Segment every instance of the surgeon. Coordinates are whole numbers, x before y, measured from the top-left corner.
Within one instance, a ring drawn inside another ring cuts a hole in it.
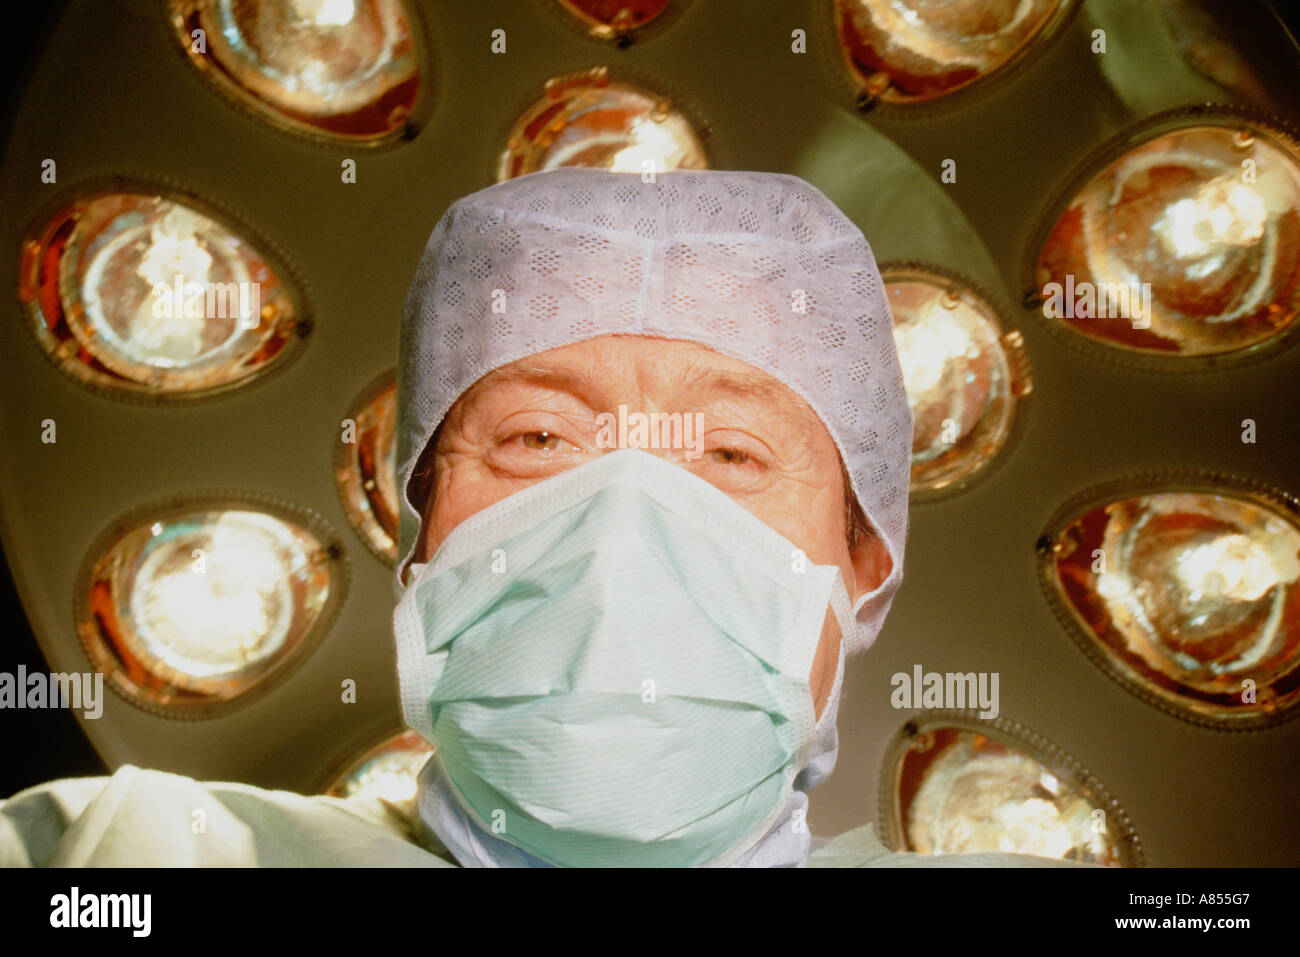
[[[395,631],[406,721],[438,746],[421,780],[421,817],[463,864],[482,865],[800,865],[809,853],[806,791],[829,773],[836,749],[835,716],[845,657],[872,643],[901,579],[912,427],[879,274],[861,232],[820,193],[793,176],[742,172],[673,172],[644,177],[568,167],[499,184],[453,205],[433,233],[408,303],[399,373],[398,478],[404,491]]]
[[[311,797],[124,767],[110,778],[75,779],[31,788],[0,805],[0,864],[21,865],[150,864],[376,864],[479,867],[988,866],[1065,864],[1005,853],[934,856],[887,852],[867,825],[813,849],[807,794],[832,773],[838,746],[836,719],[846,661],[874,643],[902,580],[912,428],[882,282],[864,236],[820,191],[792,175],[721,170],[634,174],[565,167],[496,184],[453,203],[431,233],[406,302],[399,348],[397,480],[401,498],[394,626],[404,721],[436,746],[419,779],[417,813],[404,818],[376,799]],[[206,833],[192,830],[195,809],[205,809]]]

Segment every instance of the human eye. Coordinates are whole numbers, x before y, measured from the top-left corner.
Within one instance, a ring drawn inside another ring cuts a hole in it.
[[[765,486],[771,475],[772,458],[764,443],[735,429],[706,435],[703,453],[694,464],[693,471],[724,491],[735,493],[754,491]]]
[[[530,414],[514,415],[493,429],[490,447],[485,452],[485,460],[502,474],[525,478],[549,475],[587,460],[584,432],[579,423],[569,421],[564,417],[551,414]]]
[[[513,431],[503,437],[502,442],[510,451],[517,451],[549,453],[577,451],[578,447],[558,433],[549,429],[534,428],[525,430]]]
[[[707,450],[706,454],[713,463],[736,466],[749,466],[757,464],[754,458],[743,449],[732,446],[725,446]]]
[[[703,459],[706,463],[733,469],[753,470],[767,467],[772,456],[765,443],[744,431],[733,429],[715,429],[704,436],[703,446],[704,448]]]
[[[552,451],[559,449],[562,440],[560,436],[545,430],[517,433],[510,438],[518,440],[524,448]]]

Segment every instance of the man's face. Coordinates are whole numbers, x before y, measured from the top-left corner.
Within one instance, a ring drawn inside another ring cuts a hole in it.
[[[841,465],[838,449],[822,422],[806,403],[780,381],[745,363],[692,342],[644,336],[607,335],[525,357],[487,374],[461,397],[447,413],[435,452],[437,483],[429,495],[415,561],[426,561],[459,522],[528,486],[615,449],[601,438],[601,414],[616,415],[621,404],[628,414],[677,413],[703,424],[702,456],[694,443],[681,448],[645,448],[706,480],[804,551],[812,563],[838,565],[852,597],[876,588],[889,574],[891,561],[883,541],[865,537],[852,552],[848,546]],[[842,636],[834,615],[828,608],[809,680],[819,718],[832,689]]]

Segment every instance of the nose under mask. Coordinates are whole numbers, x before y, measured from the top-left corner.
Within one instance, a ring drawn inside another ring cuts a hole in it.
[[[623,448],[531,486],[465,519],[443,542],[430,562],[412,566],[412,578],[393,615],[405,722],[434,743],[438,784],[477,839],[445,835],[461,863],[483,863],[492,846],[518,849],[518,863],[544,862],[556,866],[727,866],[750,854],[790,816],[796,788],[814,786],[829,772],[836,746],[834,720],[843,668],[842,651],[833,694],[818,722],[808,680],[829,606],[844,635],[854,627],[852,607],[838,566],[814,564],[793,544],[712,485],[681,467],[640,450]]]

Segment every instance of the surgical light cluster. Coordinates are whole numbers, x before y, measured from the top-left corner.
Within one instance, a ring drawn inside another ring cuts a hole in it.
[[[1300,311],[1300,144],[1282,125],[1226,106],[1177,112],[1130,128],[1080,166],[1044,210],[1038,234],[1020,259],[1028,303],[1040,305],[1048,288],[1134,291],[1113,314],[1073,307],[1043,318],[1048,328],[1108,359],[1155,359],[1202,370],[1206,361],[1259,354],[1293,341]],[[1061,505],[1037,543],[1037,571],[1045,599],[1087,659],[1148,704],[1199,725],[1228,730],[1263,728],[1291,717],[1300,696],[1300,506],[1279,490],[1210,473],[1125,479]],[[122,178],[69,195],[24,235],[17,284],[32,335],[47,358],[78,385],[113,399],[172,404],[242,392],[307,352],[315,318],[305,282],[286,256],[221,204],[177,188]],[[214,492],[176,495],[141,506],[104,529],[76,581],[76,630],[85,653],[123,698],[155,715],[190,718],[216,717],[274,688],[325,639],[350,585],[343,544],[313,511],[286,502]],[[402,147],[433,107],[436,42],[420,9],[405,0],[167,0],[170,42],[212,90],[247,115],[319,147]],[[1131,826],[1116,804],[1080,765],[1022,729],[976,725],[958,716],[904,732],[886,762],[888,826],[899,846],[927,854],[997,849],[1128,866],[1141,861]],[[904,261],[881,264],[904,382],[914,419],[911,490],[918,499],[963,491],[1009,457],[1035,387],[1022,336],[995,295],[933,264]],[[1078,5],[1072,0],[824,0],[842,73],[864,106],[880,103],[904,111],[976,91],[1043,49]],[[504,180],[568,165],[630,173],[710,168],[710,129],[696,106],[666,88],[604,65],[538,79],[521,114],[504,117],[484,179]],[[381,564],[396,562],[395,373],[390,369],[347,400],[348,436],[336,445],[332,478],[349,525]],[[409,802],[429,746],[408,731],[363,752],[327,786],[330,793]],[[625,44],[645,29],[666,29],[671,0],[549,0],[552,7],[592,38]]]

